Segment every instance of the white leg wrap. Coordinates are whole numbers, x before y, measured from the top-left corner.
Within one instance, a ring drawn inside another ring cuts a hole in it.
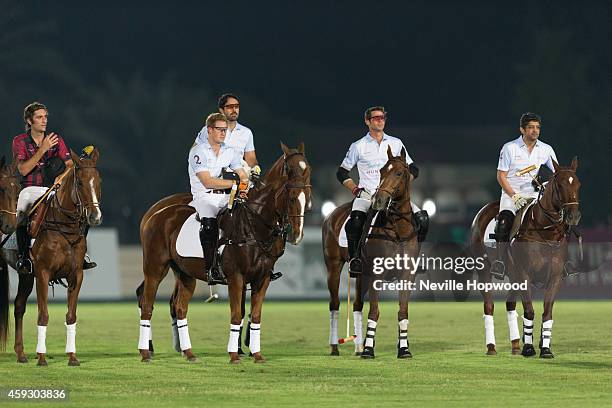
[[[549,320],[544,322],[543,321],[542,328],[541,336],[542,340],[542,347],[550,348],[550,345],[552,333],[553,320]]]
[[[399,343],[399,347],[402,348],[407,348],[408,346],[408,327],[409,323],[408,319],[404,319],[400,321],[399,320],[398,326],[399,324],[399,337],[398,335]]]
[[[261,351],[260,340],[260,324],[251,323],[250,328],[250,341],[249,348],[251,353],[256,353]]]
[[[524,344],[533,344],[533,320],[525,319],[527,318],[523,317],[523,340]]]
[[[518,314],[515,309],[511,311],[507,311],[507,318],[509,330],[509,335],[510,341],[519,340],[520,336],[518,325]]]
[[[238,341],[240,330],[240,325],[238,325],[230,324],[230,332],[228,344],[227,349],[228,352],[238,352]]]
[[[335,310],[334,311],[330,311],[330,329],[329,344],[332,345],[337,345],[338,343],[338,321],[339,311]]]
[[[177,326],[179,338],[180,346],[181,350],[183,351],[191,349],[191,344],[188,330],[188,326],[187,319],[181,319],[177,321]]]
[[[46,336],[47,326],[37,326],[38,340],[36,350],[37,354],[38,353],[46,354]]]
[[[75,353],[76,351],[76,322],[70,325],[66,324],[65,323],[66,329],[66,347],[65,352],[68,353]]]
[[[376,330],[377,322],[369,319],[368,318],[366,332],[365,347],[374,347],[375,334]]]
[[[362,352],[361,347],[363,343],[363,328],[362,311],[353,311],[354,335],[357,337],[354,339],[355,347],[355,351]]]
[[[171,318],[172,338],[173,346],[176,352],[181,352],[180,342],[179,338],[179,334],[177,325],[177,321],[175,318]]]
[[[494,327],[494,319],[492,315],[483,315],[484,322],[485,328],[485,343],[486,345],[491,344],[495,345],[496,344],[495,340]]]
[[[139,350],[149,350],[149,342],[150,336],[151,324],[150,320],[140,320],[140,332],[138,346]]]

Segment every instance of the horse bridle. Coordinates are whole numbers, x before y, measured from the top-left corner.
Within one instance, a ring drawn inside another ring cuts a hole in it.
[[[281,193],[286,192],[286,203],[285,207],[288,208],[289,206],[289,197],[288,192],[292,189],[299,189],[304,190],[313,188],[311,184],[307,184],[303,182],[291,182],[290,183],[288,179],[284,184],[283,188],[278,191],[275,197],[275,202],[277,201],[278,197]],[[294,156],[300,155],[305,159],[304,153],[296,152],[284,156],[283,170],[283,174],[286,174],[288,177],[289,170],[288,163],[288,159]],[[289,214],[284,214],[285,217],[303,218],[305,214],[299,214],[295,215]],[[280,217],[278,218],[282,218],[281,214],[276,213]]]
[[[13,175],[2,175],[1,177],[0,175],[0,179],[11,179],[11,178],[15,179],[16,184],[18,184],[17,177]],[[11,211],[3,209],[0,209],[0,214],[5,213],[11,215],[15,215],[18,213],[15,211]]]
[[[386,193],[390,195],[390,199],[387,208],[390,208],[393,201],[395,201],[394,198],[399,186],[399,182],[398,185],[391,191],[387,189],[381,188],[380,185],[377,187],[376,192],[381,191]],[[403,166],[405,181],[409,182],[410,173],[409,166],[403,159],[399,158],[395,158],[389,161],[397,161]],[[408,174],[407,176],[405,175]]]
[[[541,199],[545,189],[540,189],[538,200],[538,205],[541,210],[545,216],[552,224],[544,228],[545,229],[549,228],[564,221],[564,215],[565,207],[572,205],[579,205],[579,201],[575,201],[567,202],[560,204],[560,208],[556,210],[553,203],[553,210],[550,210],[543,207]],[[571,172],[575,174],[575,170],[567,169],[559,169],[554,173],[550,182],[548,183],[552,185],[553,202],[554,202],[555,198],[557,202],[561,203],[561,196],[557,184],[557,180],[556,178],[560,172]],[[554,217],[558,214],[558,218]]]

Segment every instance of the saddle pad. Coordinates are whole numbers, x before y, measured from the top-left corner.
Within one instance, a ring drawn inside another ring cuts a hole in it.
[[[514,237],[518,231],[522,223],[527,210],[535,204],[538,200],[532,199],[529,203],[519,210],[515,219],[511,232],[511,237]],[[496,248],[496,242],[494,238],[493,239],[496,222],[494,217],[488,224],[485,230],[484,238],[483,242],[485,246],[492,248]]]
[[[338,240],[340,248],[341,247],[346,248],[348,247],[348,243],[345,230],[346,224],[348,221],[350,217],[347,217],[343,224],[342,225],[339,235]],[[369,229],[368,232],[369,233],[371,232],[371,228],[375,223],[378,216],[378,211],[373,218]]]
[[[176,246],[176,250],[179,256],[186,257],[203,258],[203,252],[199,236],[200,224],[196,219],[196,213],[194,213],[188,217],[183,224],[177,238]],[[219,255],[223,256],[223,250],[226,245],[221,245],[218,249]]]
[[[17,242],[16,233],[13,233],[8,239],[4,245],[3,248],[7,250],[12,250],[17,251],[18,249]],[[1,238],[0,242],[4,240],[7,236],[5,234],[1,234]],[[36,239],[32,239],[30,245],[30,249],[34,244]]]

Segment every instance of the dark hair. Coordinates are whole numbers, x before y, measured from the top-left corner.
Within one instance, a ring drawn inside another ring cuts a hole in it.
[[[26,132],[30,132],[31,126],[28,122],[28,119],[32,121],[34,112],[38,110],[43,109],[48,112],[48,111],[47,107],[43,104],[35,101],[31,103],[24,108],[23,117]]]
[[[520,127],[524,129],[527,124],[532,121],[537,122],[541,125],[542,121],[540,116],[536,114],[531,112],[527,112],[522,115],[520,119]]]
[[[382,111],[385,115],[386,117],[387,112],[386,112],[384,107],[382,106],[375,106],[367,108],[364,114],[365,119],[368,120],[371,118],[371,113],[374,111]]]
[[[237,100],[238,101],[239,101],[238,97],[233,94],[229,93],[227,93],[222,95],[221,95],[218,100],[218,108],[223,109],[229,98],[232,98]]]

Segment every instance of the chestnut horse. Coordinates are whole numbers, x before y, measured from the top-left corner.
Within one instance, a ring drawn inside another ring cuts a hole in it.
[[[544,307],[542,318],[540,345],[540,358],[554,358],[550,346],[552,331],[552,312],[555,298],[562,283],[568,251],[568,235],[580,220],[579,201],[580,182],[576,174],[579,161],[575,157],[569,167],[562,167],[553,161],[555,171],[551,179],[541,191],[536,203],[527,209],[510,249],[508,275],[512,283],[527,283],[527,290],[508,291],[506,302],[507,319],[509,328],[512,354],[521,354],[527,358],[537,355],[533,345],[534,310],[532,303],[532,285],[544,285]],[[479,211],[472,223],[470,243],[472,255],[488,257],[484,243],[484,236],[486,227],[499,211],[499,201],[488,204]],[[492,291],[481,291],[484,302],[485,336],[488,355],[496,355],[493,317],[494,307]],[[523,323],[523,347],[521,351],[516,308],[516,298],[520,293],[524,310]],[[490,263],[486,261],[484,269],[478,270],[479,281],[491,283]]]
[[[231,313],[230,340],[228,347],[231,363],[240,362],[237,350],[237,331],[242,318],[241,307],[246,285],[251,286],[251,340],[249,347],[256,362],[264,362],[260,349],[260,336],[261,308],[269,282],[269,274],[278,258],[283,254],[286,239],[296,246],[303,237],[304,213],[310,203],[311,188],[310,181],[310,167],[304,154],[303,142],[297,149],[290,149],[281,143],[283,154],[270,169],[262,180],[249,193],[249,198],[244,202],[236,202],[233,209],[219,214],[220,240],[218,245],[225,245],[221,262],[228,284]],[[144,282],[143,290],[138,292],[141,311],[139,349],[143,363],[151,361],[151,352],[149,348],[150,324],[155,296],[159,284],[171,267],[177,279],[178,289],[173,297],[173,318],[176,318],[180,348],[188,361],[196,361],[189,338],[186,319],[188,304],[193,294],[196,280],[207,280],[205,265],[202,258],[181,257],[176,250],[176,241],[181,227],[186,219],[194,213],[195,208],[182,204],[160,206],[159,202],[154,205],[160,208],[143,221],[142,234]]]
[[[25,312],[27,299],[31,292],[36,278],[38,310],[38,336],[37,353],[39,366],[46,366],[46,332],[48,321],[47,299],[49,282],[66,279],[68,286],[68,311],[66,315],[67,338],[66,351],[68,358],[68,365],[77,367],[80,363],[76,356],[76,311],[78,298],[83,276],[82,266],[87,244],[84,235],[86,227],[100,225],[102,217],[99,201],[101,196],[100,190],[101,180],[96,165],[100,153],[95,148],[89,157],[80,157],[70,151],[74,165],[55,192],[49,195],[50,199],[49,208],[31,251],[34,270],[33,275],[19,275],[19,284],[15,302],[15,351],[18,362],[24,363],[28,361],[24,352],[23,339],[23,316]],[[13,267],[16,259],[15,251],[3,249],[3,256]],[[8,308],[8,297],[0,304],[3,314]],[[0,332],[6,328],[8,321],[4,318],[0,323]],[[9,279],[4,269],[0,269],[1,279]]]
[[[356,278],[356,298],[353,306],[355,334],[355,352],[363,358],[375,358],[374,342],[377,323],[379,318],[378,291],[383,280],[393,280],[398,279],[402,282],[414,282],[415,277],[414,272],[408,268],[394,268],[381,274],[372,274],[374,258],[385,257],[394,258],[398,255],[417,257],[419,249],[410,200],[410,174],[406,159],[406,151],[402,149],[400,156],[394,157],[389,147],[387,152],[389,160],[380,171],[381,179],[379,186],[372,199],[372,206],[366,223],[364,236],[368,240],[362,245],[361,253],[366,265],[363,273]],[[336,208],[323,223],[323,245],[324,257],[328,275],[328,288],[330,292],[330,337],[331,355],[338,355],[337,319],[339,304],[338,290],[341,270],[348,257],[347,249],[339,247],[338,238],[343,224],[351,210],[351,202]],[[408,308],[409,292],[407,288],[399,291],[398,335],[398,358],[410,358],[408,335]],[[365,345],[362,352],[362,323],[361,318],[364,294],[369,291],[370,308],[368,318]],[[377,219],[370,232],[367,232],[373,211],[378,211]]]

